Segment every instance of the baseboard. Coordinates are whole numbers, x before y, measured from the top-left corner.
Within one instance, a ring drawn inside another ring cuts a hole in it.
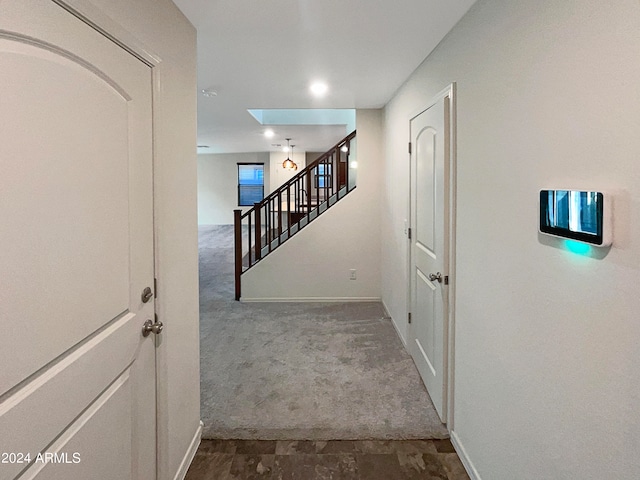
[[[406,350],[407,348],[407,343],[399,327],[394,318],[390,315],[389,310],[386,305],[383,299],[381,302],[385,311],[386,317],[390,318],[393,326],[398,336],[402,342],[405,348]]]
[[[201,420],[188,449],[173,480],[184,480],[190,465],[194,458],[200,444],[203,429],[204,425]]]
[[[381,297],[301,297],[279,298],[246,298],[242,297],[241,302],[247,303],[270,302],[293,302],[308,303],[312,302],[329,303],[352,302],[381,302]]]
[[[482,480],[478,472],[473,465],[467,454],[467,453],[455,431],[450,431],[450,435],[451,441],[465,469],[471,480]]]
[[[382,298],[380,301],[383,307],[384,313],[386,318],[391,318],[391,316],[388,308],[386,304]]]

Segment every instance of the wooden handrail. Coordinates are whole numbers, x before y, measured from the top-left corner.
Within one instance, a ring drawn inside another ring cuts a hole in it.
[[[235,284],[235,296],[238,301],[241,295],[241,275],[322,213],[355,188],[355,184],[351,187],[349,176],[349,156],[351,152],[351,142],[356,138],[356,130],[343,139],[284,183],[277,189],[244,213],[240,210],[234,210]],[[343,157],[341,149],[346,146],[346,153]],[[246,251],[243,235],[246,230]],[[283,209],[283,198],[287,200]]]
[[[298,179],[303,177],[308,171],[313,169],[324,160],[330,157],[335,150],[340,151],[341,147],[348,143],[356,137],[356,131],[354,131],[335,145],[330,149],[308,165],[302,170],[280,186],[277,190],[271,193],[260,202],[262,204],[266,203],[271,200],[276,196],[278,191],[283,190],[292,185]],[[246,212],[245,216],[250,212]]]

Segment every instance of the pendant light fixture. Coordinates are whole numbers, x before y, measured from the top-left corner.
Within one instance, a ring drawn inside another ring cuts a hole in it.
[[[291,139],[290,138],[286,138],[287,142],[287,159],[283,162],[282,167],[287,170],[297,170],[297,165],[289,157],[289,152],[291,152],[291,156],[293,156],[292,148],[294,147],[289,145]]]

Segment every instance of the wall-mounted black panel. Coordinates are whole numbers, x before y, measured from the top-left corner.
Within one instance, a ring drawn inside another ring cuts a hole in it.
[[[539,231],[546,234],[575,240],[599,246],[604,246],[611,243],[611,233],[608,227],[610,212],[609,198],[601,192],[593,191],[567,190],[541,190],[539,201],[540,208]]]

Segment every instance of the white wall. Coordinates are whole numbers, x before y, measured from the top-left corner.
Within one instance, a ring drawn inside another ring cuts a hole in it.
[[[635,0],[619,0],[613,3],[594,0],[480,0],[386,106],[384,120],[385,151],[382,220],[382,291],[385,304],[403,333],[406,325],[407,242],[402,230],[407,211],[409,116],[452,81],[458,82],[457,231],[455,397],[454,434],[480,477],[486,480],[640,478],[640,316],[640,241],[640,88],[640,3]],[[537,235],[538,190],[549,186],[616,191],[614,245],[607,253],[572,254],[562,241]]]
[[[282,152],[270,152],[270,180],[271,178],[270,188],[267,192],[271,193],[279,188],[283,184],[294,176],[306,166],[306,155],[304,151],[298,151],[294,149],[294,153],[288,157],[286,153]],[[298,171],[284,169],[282,165],[286,158],[291,158],[298,166]]]
[[[245,211],[252,207],[241,207],[237,205],[238,197],[238,163],[264,163],[264,170],[265,196],[269,193],[270,176],[269,157],[269,152],[255,152],[251,153],[215,154],[198,154],[198,225],[227,225],[235,223],[233,210],[238,209]]]
[[[242,300],[263,299],[380,299],[380,227],[379,204],[381,145],[381,110],[358,110],[356,114],[358,157],[358,181],[357,188],[267,257],[242,276]],[[357,272],[357,280],[349,280],[349,271],[353,267]]]
[[[173,479],[179,471],[199,428],[199,394],[198,277],[196,178],[196,31],[170,0],[92,0],[91,3],[133,35],[145,46],[160,57],[161,62],[154,70],[154,201],[156,233],[156,274],[158,281],[156,310],[165,327],[157,350],[158,398],[158,478],[162,480]],[[86,4],[85,0],[74,0],[73,3]],[[101,18],[94,18],[97,23],[101,24]]]

